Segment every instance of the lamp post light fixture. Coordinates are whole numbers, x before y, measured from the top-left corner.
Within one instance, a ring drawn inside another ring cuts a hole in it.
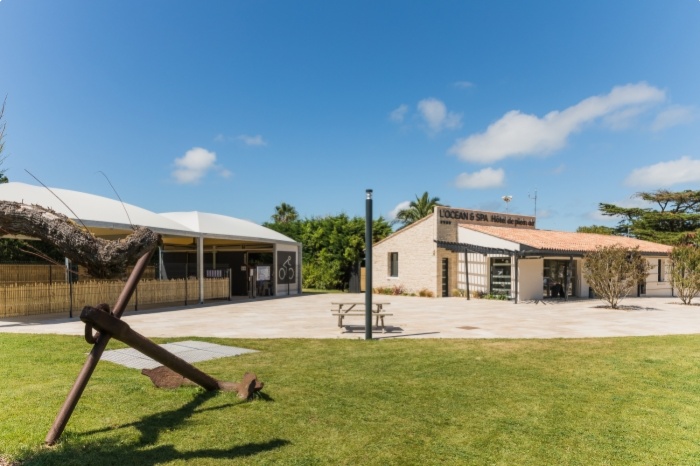
[[[502,200],[506,203],[506,209],[505,211],[507,214],[508,210],[508,206],[512,199],[512,196],[510,195],[504,195],[506,196],[502,196]]]

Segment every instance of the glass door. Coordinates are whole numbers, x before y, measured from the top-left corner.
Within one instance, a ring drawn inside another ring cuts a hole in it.
[[[575,262],[571,262],[571,270],[569,270],[570,262],[567,260],[544,260],[543,277],[543,297],[562,297],[575,295],[576,271]],[[569,275],[568,286],[567,285],[567,274]]]
[[[442,258],[442,292],[441,297],[449,297],[449,263],[448,258]]]

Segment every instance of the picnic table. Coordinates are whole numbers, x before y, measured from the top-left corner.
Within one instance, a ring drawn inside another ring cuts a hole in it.
[[[331,302],[332,307],[331,310],[332,315],[338,317],[338,326],[343,332],[343,320],[348,317],[353,316],[365,316],[366,312],[365,303],[357,301],[344,301],[342,302]],[[382,333],[386,333],[384,321],[384,316],[391,316],[394,314],[385,312],[384,306],[391,304],[388,302],[372,302],[372,316],[376,318],[375,325],[380,327],[381,325]]]

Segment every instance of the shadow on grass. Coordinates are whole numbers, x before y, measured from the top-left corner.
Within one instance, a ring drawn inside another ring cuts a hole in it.
[[[66,445],[58,450],[43,450],[21,463],[22,466],[37,465],[87,465],[91,464],[108,465],[139,465],[148,466],[161,464],[177,460],[183,460],[187,461],[206,458],[220,460],[231,460],[254,455],[279,448],[289,444],[289,440],[279,439],[273,439],[266,442],[244,444],[227,449],[204,449],[181,452],[171,445],[163,445],[153,448],[140,449],[135,445],[125,445],[116,440],[104,440],[93,442],[89,444],[78,444]]]
[[[229,404],[203,409],[196,409],[206,401],[216,396],[217,392],[204,392],[198,394],[193,400],[178,409],[154,414],[132,423],[80,433],[69,441],[62,441],[58,447],[43,449],[23,462],[22,465],[33,465],[58,464],[62,465],[79,464],[123,465],[127,464],[154,465],[176,460],[193,460],[199,458],[224,459],[235,459],[277,449],[291,443],[286,439],[273,439],[265,442],[240,445],[227,449],[206,449],[180,452],[172,445],[156,445],[162,432],[176,429],[195,413],[201,413],[233,406],[238,404]],[[133,443],[124,443],[120,438],[89,440],[90,436],[97,434],[130,427],[136,428],[140,434],[138,441]]]

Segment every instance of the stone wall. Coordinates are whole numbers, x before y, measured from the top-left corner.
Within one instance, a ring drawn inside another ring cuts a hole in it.
[[[435,296],[439,296],[439,270],[438,249],[435,242],[435,230],[434,215],[431,215],[413,224],[398,231],[373,246],[373,269],[372,274],[373,288],[401,285],[409,292],[416,293],[423,289],[431,291]],[[398,252],[398,277],[390,277],[389,255],[393,252]],[[454,276],[456,277],[456,264]]]

